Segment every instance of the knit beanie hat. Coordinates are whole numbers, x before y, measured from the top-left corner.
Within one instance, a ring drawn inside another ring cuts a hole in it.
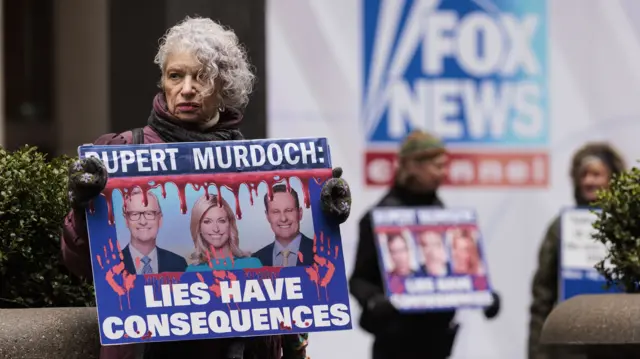
[[[435,136],[426,132],[418,130],[414,130],[406,137],[401,146],[398,156],[402,159],[421,157],[434,157],[445,152],[446,150],[443,142]]]

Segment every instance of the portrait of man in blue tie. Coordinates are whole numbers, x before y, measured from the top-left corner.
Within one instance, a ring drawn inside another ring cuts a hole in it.
[[[266,218],[269,223],[274,236],[274,241],[256,252],[252,256],[259,259],[264,266],[274,266],[278,267],[297,266],[304,266],[313,264],[313,240],[307,236],[300,232],[300,223],[303,217],[303,211],[298,194],[292,187],[288,189],[285,184],[278,184],[272,187],[273,199],[269,200],[268,194],[265,194],[264,201]]]
[[[129,273],[144,274],[155,274],[165,272],[184,272],[187,267],[187,262],[182,256],[161,248],[156,245],[158,233],[162,225],[162,211],[157,197],[152,192],[147,192],[147,206],[144,205],[144,196],[141,189],[137,187],[127,195],[124,201],[123,214],[128,229],[130,233],[130,241],[122,251],[125,268]]]

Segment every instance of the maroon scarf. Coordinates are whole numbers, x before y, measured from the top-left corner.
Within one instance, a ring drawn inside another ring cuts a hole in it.
[[[210,128],[202,129],[196,124],[183,121],[178,119],[169,113],[164,94],[158,92],[153,101],[153,108],[147,123],[160,137],[163,141],[168,143],[175,142],[191,142],[214,141],[242,140],[243,137],[239,129],[239,125],[242,120],[242,115],[240,111],[232,108],[226,108],[225,111],[220,113],[220,117],[218,123]]]

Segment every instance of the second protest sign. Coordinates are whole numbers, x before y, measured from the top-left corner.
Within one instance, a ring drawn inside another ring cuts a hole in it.
[[[416,312],[450,310],[465,307],[486,307],[493,303],[492,292],[487,268],[482,249],[482,238],[478,229],[475,211],[466,209],[446,209],[431,207],[410,208],[393,207],[395,208],[376,208],[373,212],[373,223],[382,274],[387,296],[398,310],[408,312]]]

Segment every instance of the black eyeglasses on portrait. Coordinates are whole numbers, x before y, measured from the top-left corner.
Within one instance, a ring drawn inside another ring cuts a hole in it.
[[[138,221],[140,218],[142,214],[146,220],[154,220],[159,213],[158,211],[129,211],[124,213],[129,220],[134,221]]]

